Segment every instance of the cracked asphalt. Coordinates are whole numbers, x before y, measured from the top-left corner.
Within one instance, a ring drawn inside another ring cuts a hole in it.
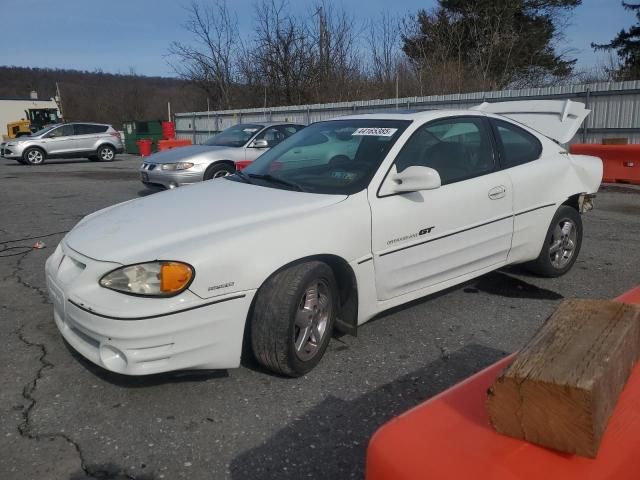
[[[38,168],[0,159],[0,326],[0,479],[240,479],[363,478],[366,445],[373,432],[388,419],[419,403],[522,346],[564,297],[611,298],[640,283],[640,189],[607,186],[598,194],[595,210],[584,217],[585,235],[580,258],[570,273],[559,279],[540,279],[516,268],[502,270],[384,314],[360,328],[358,337],[334,337],[322,363],[307,376],[291,380],[270,375],[250,361],[237,370],[197,373],[178,373],[133,379],[109,373],[85,361],[66,346],[53,323],[52,309],[45,290],[44,263],[64,234],[84,215],[103,207],[150,193],[137,181],[138,157],[123,156],[109,165],[79,161],[52,161]],[[232,212],[232,206],[212,205],[212,212]],[[36,240],[45,241],[46,249],[31,249]]]

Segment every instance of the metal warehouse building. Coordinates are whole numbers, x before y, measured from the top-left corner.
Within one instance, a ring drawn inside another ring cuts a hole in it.
[[[241,122],[286,121],[307,124],[344,115],[383,112],[395,110],[463,109],[485,102],[517,100],[568,99],[585,103],[592,112],[587,118],[583,127],[570,143],[601,143],[604,138],[627,138],[629,143],[640,143],[640,81],[626,81],[524,89],[413,97],[280,107],[180,113],[175,115],[177,136],[198,143],[205,141],[212,133]]]

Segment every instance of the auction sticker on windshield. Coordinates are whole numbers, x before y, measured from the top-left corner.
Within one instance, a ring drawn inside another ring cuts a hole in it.
[[[359,128],[355,130],[352,134],[352,136],[376,136],[391,137],[397,130],[397,128],[370,127],[364,128]]]

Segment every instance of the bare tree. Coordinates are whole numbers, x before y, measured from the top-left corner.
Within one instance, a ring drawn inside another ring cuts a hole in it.
[[[398,74],[399,64],[402,58],[402,52],[400,48],[400,32],[398,19],[387,10],[382,12],[377,18],[372,18],[369,23],[369,39],[370,63],[372,71],[373,80],[382,86],[385,94],[393,94],[391,88]]]
[[[312,86],[318,79],[318,63],[317,46],[310,32],[307,24],[289,13],[287,1],[263,0],[256,7],[256,19],[254,44],[251,53],[253,71],[249,73],[260,80],[262,85],[268,89],[270,95],[276,103],[292,104],[307,101]]]
[[[214,0],[212,4],[201,6],[195,1],[188,6],[189,17],[183,28],[194,35],[195,45],[178,42],[174,42],[169,46],[170,64],[174,70],[180,77],[197,85],[204,90],[211,99],[214,106],[221,108],[228,108],[232,106],[232,94],[234,87],[238,80],[238,71],[236,62],[242,49],[238,26],[237,16],[228,9],[226,0]]]

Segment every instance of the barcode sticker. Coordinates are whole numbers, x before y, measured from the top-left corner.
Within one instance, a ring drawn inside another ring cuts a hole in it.
[[[376,136],[389,137],[394,135],[398,128],[370,127],[364,128],[359,128],[352,133],[352,136]]]

